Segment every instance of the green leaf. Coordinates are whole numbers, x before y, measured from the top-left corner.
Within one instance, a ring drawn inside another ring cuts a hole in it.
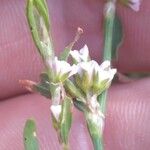
[[[106,90],[102,92],[98,97],[98,101],[100,105],[102,113],[106,114],[105,113],[106,107],[106,102],[107,98],[108,90]]]
[[[44,83],[49,82],[49,77],[47,73],[45,72],[44,72],[40,74],[41,82]]]
[[[53,56],[54,54],[53,49],[51,36],[50,38],[49,33],[49,24],[50,26],[49,20],[48,11],[45,0],[28,0],[27,3],[27,9],[26,13],[28,21],[34,42],[38,49],[40,54],[44,60]]]
[[[71,111],[72,107],[72,100],[68,97],[66,96],[64,100],[63,99],[62,108],[61,116],[60,127],[60,134],[62,142],[63,143],[67,144],[66,145],[68,144],[68,140],[69,132],[71,127],[72,119],[72,109]]]
[[[67,92],[69,94],[73,97],[77,97],[82,101],[83,100],[85,96],[83,92],[77,87],[75,86],[71,80],[67,79],[64,84],[65,89]]]
[[[35,88],[35,90],[39,92],[41,95],[45,96],[45,97],[50,99],[51,97],[50,89],[50,85],[48,75],[46,72],[43,72],[40,76],[41,80],[40,83],[36,84],[34,88]]]
[[[112,41],[112,59],[117,59],[118,50],[122,43],[123,39],[123,29],[122,24],[120,20],[120,19],[116,13],[114,20],[113,30]]]
[[[78,109],[83,112],[88,110],[88,108],[81,100],[75,99],[73,101],[75,107]]]
[[[24,142],[25,150],[39,150],[39,145],[36,132],[36,126],[34,120],[28,119],[30,120],[27,120],[25,125],[24,132]]]
[[[41,95],[45,96],[45,97],[50,99],[51,97],[50,91],[49,88],[46,87],[40,83],[36,85],[35,86],[36,91],[38,91]]]
[[[42,17],[43,17],[45,25],[46,25],[48,31],[49,29],[50,24],[49,21],[49,14],[47,5],[45,0],[34,0],[34,4],[36,8]]]

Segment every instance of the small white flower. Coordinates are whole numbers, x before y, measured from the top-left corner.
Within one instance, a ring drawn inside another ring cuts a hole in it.
[[[72,65],[72,66],[68,63],[65,61],[61,61],[57,59],[59,58],[55,57],[53,61],[52,60],[48,61],[47,62],[47,63],[50,68],[53,75],[53,79],[54,81],[52,82],[63,82],[68,78],[77,72],[77,68],[76,65]]]
[[[114,76],[116,72],[116,69],[111,69],[109,61],[104,61],[100,66],[96,61],[92,60],[87,62],[82,62],[77,65],[78,67],[77,75],[75,75],[76,82],[79,87],[86,93],[89,92],[93,92],[93,94],[99,94],[104,90],[109,87]]]
[[[128,6],[134,10],[135,11],[139,11],[141,3],[141,0],[129,0],[128,2]]]
[[[98,70],[99,80],[104,81],[105,80],[109,80],[106,82],[111,82],[113,78],[117,71],[116,69],[111,69],[110,65],[110,61],[104,61],[100,66]]]
[[[71,51],[70,54],[75,62],[78,63],[84,61],[85,61],[85,62],[89,60],[89,51],[87,45],[86,45],[81,49],[79,50],[81,51],[75,50]]]
[[[93,91],[99,94],[104,90],[108,88],[110,85],[113,78],[117,71],[116,69],[111,69],[110,65],[110,61],[105,61],[98,67],[93,68],[95,69],[94,79],[92,80],[94,80],[93,83],[94,81],[93,86]]]
[[[94,66],[96,62],[93,60],[86,62],[82,62],[77,65],[78,69],[77,71],[77,75],[75,75],[75,79],[78,86],[86,93],[89,91],[93,83],[93,76]]]
[[[61,112],[61,105],[52,105],[50,108],[51,111],[56,120],[59,121],[59,119]]]

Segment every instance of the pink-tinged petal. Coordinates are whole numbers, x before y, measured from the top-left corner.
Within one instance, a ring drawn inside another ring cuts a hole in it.
[[[110,76],[108,72],[100,69],[98,73],[99,81],[100,82],[102,82],[106,80],[109,80]]]
[[[69,77],[77,73],[78,69],[78,66],[76,65],[72,65],[71,67],[71,71],[69,75]]]
[[[82,61],[80,60],[80,56],[79,51],[75,50],[71,51],[70,50],[70,54],[73,59],[78,62]]]
[[[81,49],[80,50],[80,57],[82,61],[88,61],[89,57],[89,51],[87,45],[86,45]]]
[[[134,10],[135,11],[139,11],[141,3],[141,0],[130,0],[128,6]]]
[[[111,65],[110,61],[107,60],[103,62],[100,66],[103,70],[108,70],[110,67],[110,63]]]
[[[114,76],[117,72],[117,69],[111,69],[110,72],[111,76],[111,80],[112,80]]]
[[[87,45],[84,46],[84,47],[79,50],[81,51],[75,50],[71,51],[70,54],[75,61],[79,63],[80,62],[85,62],[89,60],[90,56],[89,55],[89,51]]]

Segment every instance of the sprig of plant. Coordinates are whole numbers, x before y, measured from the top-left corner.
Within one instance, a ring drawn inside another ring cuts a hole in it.
[[[111,60],[109,61],[116,60],[117,60],[118,54],[118,50],[121,45],[122,44],[124,35],[123,34],[123,29],[121,21],[118,15],[116,10],[116,6],[117,0],[107,0],[106,5],[105,3],[104,14],[104,43],[103,58],[104,62],[106,60]],[[98,100],[100,104],[102,113],[105,114],[108,89],[107,89],[101,93],[98,98]],[[135,0],[121,0],[119,1],[127,6],[131,7],[133,10],[138,11],[139,9],[141,0],[133,1]],[[103,145],[103,141],[101,136],[101,141],[101,145]],[[100,146],[102,147],[98,149],[103,149],[103,146]]]
[[[49,18],[47,5],[45,0],[28,0],[27,5],[27,17],[30,28],[32,35],[34,41],[36,46],[37,47],[45,65],[45,69],[44,73],[41,74],[41,82],[37,84],[31,81],[26,80],[20,82],[22,83],[29,89],[33,91],[38,91],[43,95],[52,100],[51,110],[52,116],[53,125],[57,132],[59,140],[65,150],[68,149],[68,139],[69,131],[71,126],[72,118],[72,99],[66,95],[66,93],[63,86],[63,82],[71,75],[72,71],[72,66],[71,66],[66,62],[62,60],[62,61],[55,57],[52,41],[52,39],[49,33],[51,29]],[[67,58],[67,54],[77,40],[79,34],[77,34],[74,42],[73,42],[66,48],[68,51],[67,53],[66,49],[61,58]],[[26,149],[28,150],[28,146]]]
[[[76,35],[73,41],[66,47],[59,57],[55,56],[52,40],[51,33],[51,27],[49,18],[47,5],[45,0],[27,0],[27,17],[33,39],[36,46],[43,60],[45,66],[44,71],[41,75],[41,79],[39,83],[27,80],[21,80],[20,82],[30,91],[36,91],[49,99],[51,99],[52,103],[50,107],[52,118],[53,126],[57,133],[59,142],[64,150],[68,150],[69,148],[68,139],[72,121],[72,112],[73,104],[77,108],[83,112],[87,125],[93,144],[95,150],[103,150],[103,134],[105,114],[107,94],[107,91],[111,84],[113,78],[117,70],[111,68],[111,60],[117,58],[117,51],[119,47],[122,42],[123,34],[121,22],[117,14],[116,9],[116,0],[107,0],[104,10],[104,51],[103,60],[104,62],[100,65],[95,61],[90,58],[88,47],[86,45],[79,51],[76,50],[72,51],[73,46],[78,40],[83,31],[80,27],[79,29],[78,27]],[[39,146],[36,134],[36,128],[34,120],[27,120],[24,130],[24,144],[26,150],[38,150]],[[134,4],[131,0],[119,0],[135,10],[137,10],[139,3]],[[72,59],[73,65],[70,65],[67,61],[70,55]]]
[[[27,9],[26,13],[28,21],[32,35],[34,42],[39,51],[39,52],[43,59],[44,61],[47,58],[52,57],[54,55],[54,51],[52,42],[52,38],[50,33],[51,29],[50,31],[51,26],[50,25],[47,5],[45,0],[28,0],[27,3]]]

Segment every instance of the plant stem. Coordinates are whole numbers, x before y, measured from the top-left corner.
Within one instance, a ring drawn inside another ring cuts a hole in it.
[[[101,108],[102,113],[104,114],[106,109],[106,103],[107,95],[108,91],[106,90],[104,91],[102,91],[104,92],[100,94],[98,98]]]
[[[100,137],[92,136],[93,146],[94,144],[94,150],[103,150],[103,145],[102,138]]]
[[[94,112],[84,112],[84,113],[86,120],[89,132],[93,143],[94,149],[95,150],[103,150],[102,135],[102,131],[103,129],[101,119],[102,119],[101,116],[98,115],[93,113]]]
[[[112,48],[112,43],[113,29],[115,14],[115,6],[114,2],[110,2],[112,1],[109,2],[106,4],[104,20],[104,45],[103,58],[104,62],[106,60],[110,60],[111,62],[111,56],[112,58],[111,54]]]
[[[62,143],[62,149],[65,150],[69,150],[69,146],[64,143]]]
[[[106,7],[104,19],[104,35],[105,39],[104,42],[104,46],[103,59],[104,61],[106,60],[110,60],[111,62],[111,57],[112,45],[113,29],[115,14],[115,2],[108,1],[108,4],[107,2]],[[105,113],[106,102],[107,96],[107,90],[105,91],[100,95],[98,100],[99,100],[101,107],[103,113]]]
[[[113,29],[115,14],[115,2],[111,1],[108,1],[106,5],[105,11],[104,22],[104,46],[103,57],[103,61],[107,60],[111,61],[112,55],[112,41],[113,33]],[[106,105],[107,95],[108,91],[106,89],[98,98],[98,100],[100,104],[102,113],[105,114]],[[93,142],[94,144],[95,145],[95,150],[104,150],[103,149],[103,145],[102,134],[101,137],[98,139],[101,147],[99,147],[99,149],[96,147],[97,145],[97,143],[94,143],[94,141],[96,142],[97,140],[94,140]]]

